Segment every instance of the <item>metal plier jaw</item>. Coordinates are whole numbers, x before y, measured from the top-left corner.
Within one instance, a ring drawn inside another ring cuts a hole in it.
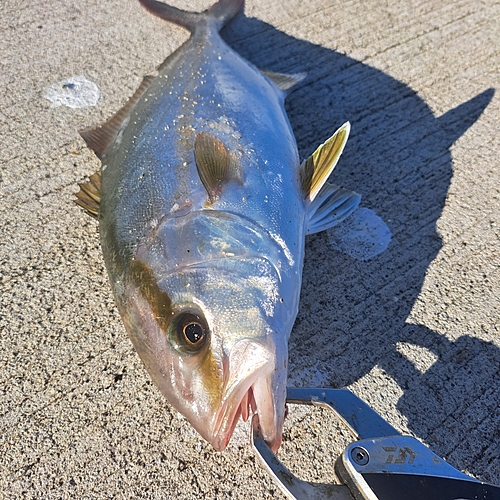
[[[335,470],[343,484],[326,484],[308,483],[297,478],[280,462],[267,445],[260,434],[257,416],[253,417],[251,428],[251,440],[253,448],[261,463],[287,497],[293,500],[311,499],[360,500],[500,500],[500,487],[478,481],[452,467],[415,438],[402,435],[364,402],[347,389],[287,388],[287,403],[319,406],[332,410],[336,416],[352,433],[354,440],[336,460]]]

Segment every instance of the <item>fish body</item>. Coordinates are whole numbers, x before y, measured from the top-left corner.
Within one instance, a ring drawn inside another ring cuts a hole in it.
[[[83,131],[82,135],[101,158],[98,215],[102,250],[116,302],[131,340],[155,383],[167,399],[217,450],[225,449],[240,415],[245,419],[257,412],[263,436],[275,450],[279,447],[285,410],[287,343],[298,309],[305,235],[332,225],[354,209],[360,197],[323,184],[341,153],[348,133],[348,125],[301,166],[295,139],[283,105],[287,89],[301,77],[263,73],[228,47],[218,34],[221,27],[241,9],[242,0],[222,0],[202,14],[187,13],[153,0],[140,0],[144,6],[160,17],[189,27],[192,37],[160,66],[157,77],[147,77],[127,105],[106,124]],[[317,173],[327,162],[326,173]]]

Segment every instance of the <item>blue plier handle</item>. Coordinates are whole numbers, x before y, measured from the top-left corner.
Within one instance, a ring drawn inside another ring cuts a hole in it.
[[[260,435],[257,416],[253,417],[251,440],[256,455],[285,495],[292,500],[321,500],[325,499],[346,500],[500,500],[500,487],[476,480],[454,468],[413,437],[402,435],[364,402],[347,389],[287,388],[287,403],[325,407],[333,411],[352,433],[354,440],[338,458],[335,465],[336,473],[343,484],[325,484],[309,483],[296,478],[274,455]]]

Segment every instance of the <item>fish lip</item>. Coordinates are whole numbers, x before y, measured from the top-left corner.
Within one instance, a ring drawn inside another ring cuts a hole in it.
[[[213,435],[211,442],[212,446],[218,451],[223,451],[227,446],[232,436],[235,427],[242,413],[242,403],[247,393],[252,390],[251,385],[248,390],[237,400],[239,400],[238,404],[231,405],[230,409],[228,411],[228,404],[226,401],[217,414]]]
[[[248,416],[245,420],[249,419],[252,422],[256,421],[261,428],[261,421],[260,414],[266,411],[273,413],[273,422],[274,420],[274,408],[272,403],[266,408],[262,408],[262,405],[259,406],[253,394],[254,390],[254,384],[252,384],[239,400],[238,404],[233,406],[229,412],[224,405],[217,415],[216,424],[212,438],[210,442],[216,451],[223,451],[228,445],[239,419],[242,415],[243,407],[245,403],[249,405]],[[277,426],[274,424],[270,439],[268,431],[266,441],[273,451],[277,451],[281,443],[281,433],[277,430]],[[221,425],[226,421],[228,425]]]
[[[274,357],[268,349],[259,342],[253,341],[238,341],[239,352],[246,357],[242,367],[238,366],[238,370],[234,370],[230,371],[222,404],[217,413],[210,441],[213,447],[218,451],[222,451],[227,447],[239,418],[245,410],[247,415],[257,413],[261,414],[265,412],[272,413],[274,418],[274,399],[259,398],[259,392],[255,395],[257,386],[265,385],[270,388],[271,384],[271,377],[275,367]],[[255,356],[255,349],[260,353],[259,362],[252,367],[247,364],[252,352]],[[236,383],[231,379],[238,373],[246,369],[252,372]],[[248,410],[244,409],[243,405],[247,405]]]

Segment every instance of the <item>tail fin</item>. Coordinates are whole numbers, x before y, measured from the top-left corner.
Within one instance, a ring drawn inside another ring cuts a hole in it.
[[[184,27],[193,32],[196,26],[202,18],[211,17],[217,21],[218,30],[220,30],[232,19],[236,16],[243,6],[244,0],[220,0],[211,7],[202,13],[188,12],[155,0],[139,0],[142,5],[150,12],[154,15],[163,19]]]

